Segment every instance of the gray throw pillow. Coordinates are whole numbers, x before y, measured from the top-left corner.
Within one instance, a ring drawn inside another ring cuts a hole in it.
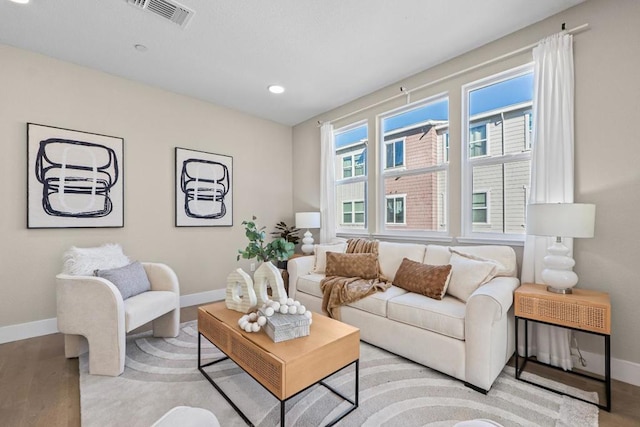
[[[116,286],[122,295],[123,300],[147,291],[151,291],[151,286],[143,266],[140,262],[136,261],[128,265],[119,268],[100,270],[95,270],[95,275],[108,280]]]

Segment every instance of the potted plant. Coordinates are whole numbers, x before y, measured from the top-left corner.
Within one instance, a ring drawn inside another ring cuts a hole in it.
[[[265,241],[266,237],[265,226],[258,228],[255,222],[257,217],[253,216],[251,221],[243,221],[242,223],[245,227],[245,235],[250,240],[245,249],[238,249],[237,260],[244,259],[251,259],[255,258],[261,262],[280,261],[286,261],[294,252],[295,245],[281,237],[276,238],[272,241],[267,243]]]
[[[296,245],[300,242],[300,238],[298,234],[300,229],[293,226],[289,226],[283,221],[281,221],[274,226],[276,230],[270,233],[273,236],[282,238],[286,241]],[[277,263],[277,267],[283,269],[287,269],[287,260],[279,260]]]

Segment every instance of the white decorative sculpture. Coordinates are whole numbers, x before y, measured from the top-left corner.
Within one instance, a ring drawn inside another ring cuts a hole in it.
[[[225,302],[227,308],[244,313],[246,313],[253,309],[257,304],[257,297],[251,277],[240,268],[239,268],[228,275]]]
[[[254,288],[257,295],[257,305],[261,306],[270,300],[267,293],[267,284],[271,285],[272,295],[272,299],[275,301],[279,301],[284,298],[286,301],[287,295],[284,287],[284,283],[280,271],[270,262],[263,262],[254,273]]]

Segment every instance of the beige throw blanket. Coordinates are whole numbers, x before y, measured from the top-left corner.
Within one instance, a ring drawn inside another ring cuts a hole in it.
[[[322,310],[328,313],[330,317],[340,320],[340,306],[359,300],[376,292],[382,292],[387,290],[391,286],[391,282],[387,282],[380,275],[378,267],[378,277],[374,279],[363,279],[359,277],[351,277],[331,276],[323,278],[320,284],[323,295]],[[378,242],[365,239],[349,239],[347,243],[347,248],[346,253],[371,253],[378,254]]]

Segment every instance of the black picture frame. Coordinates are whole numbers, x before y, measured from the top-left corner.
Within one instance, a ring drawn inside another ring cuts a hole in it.
[[[175,227],[185,227],[233,226],[233,158],[230,156],[176,147],[175,152]]]
[[[27,229],[46,228],[124,228],[124,138],[33,123],[27,123]]]

